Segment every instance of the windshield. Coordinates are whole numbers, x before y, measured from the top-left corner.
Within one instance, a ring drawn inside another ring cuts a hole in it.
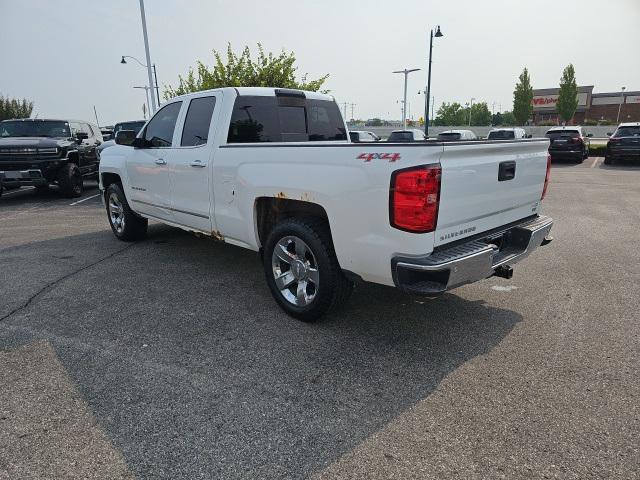
[[[461,138],[461,134],[459,133],[451,132],[449,133],[442,133],[438,135],[438,140],[453,141],[462,139]]]
[[[502,130],[500,131],[491,131],[488,136],[489,141],[490,140],[494,139],[495,140],[514,139],[515,135],[514,131]]]
[[[627,137],[640,136],[640,126],[626,126],[624,127],[619,127],[614,134],[613,137],[619,138],[622,137]]]
[[[547,131],[546,136],[551,139],[566,138],[576,138],[580,136],[579,132],[576,130],[553,130],[551,131]]]
[[[113,131],[113,135],[122,130],[133,130],[137,135],[146,122],[144,121],[134,121],[130,122],[125,122],[116,124]]]
[[[71,137],[71,134],[68,122],[64,121],[4,121],[0,123],[0,137],[46,137],[67,138]]]

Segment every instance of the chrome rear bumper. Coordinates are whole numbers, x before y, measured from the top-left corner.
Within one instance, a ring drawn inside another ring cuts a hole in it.
[[[520,223],[487,234],[486,236],[436,251],[427,256],[417,257],[395,257],[392,261],[392,270],[394,282],[398,287],[410,293],[431,296],[440,294],[447,290],[495,275],[510,278],[512,272],[511,265],[522,260],[538,247],[549,243],[552,239],[549,235],[553,222],[551,218],[544,216],[536,216]]]

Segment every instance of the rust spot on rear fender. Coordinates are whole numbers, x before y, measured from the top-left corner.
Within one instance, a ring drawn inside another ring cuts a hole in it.
[[[286,194],[285,193],[281,191],[275,195],[275,198],[284,199],[288,198]]]
[[[211,232],[211,234],[212,238],[218,241],[224,242],[225,239],[221,232],[215,230]]]

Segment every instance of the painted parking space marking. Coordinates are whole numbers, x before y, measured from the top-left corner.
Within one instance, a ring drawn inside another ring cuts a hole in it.
[[[589,167],[591,168],[594,168],[602,163],[603,159],[600,157],[596,157],[594,160],[593,164]]]
[[[70,204],[70,206],[73,206],[82,203],[86,201],[100,196],[100,193],[93,195],[82,199],[77,201]]]

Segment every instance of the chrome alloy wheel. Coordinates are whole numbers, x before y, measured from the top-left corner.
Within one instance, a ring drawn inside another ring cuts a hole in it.
[[[297,236],[286,236],[279,240],[275,245],[272,256],[272,270],[276,286],[284,298],[291,304],[302,307],[310,304],[316,297],[319,286],[319,273],[316,258],[307,244]]]
[[[112,224],[117,233],[121,234],[124,230],[125,226],[125,220],[124,211],[122,203],[118,197],[117,193],[111,193],[109,197],[108,204],[109,216]]]

